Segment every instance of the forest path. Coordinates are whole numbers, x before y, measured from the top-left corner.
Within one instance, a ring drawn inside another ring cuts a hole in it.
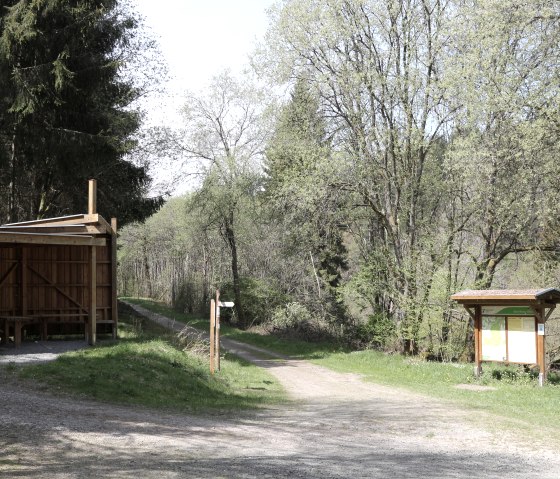
[[[345,478],[558,478],[560,469],[557,445],[517,439],[514,433],[491,427],[500,419],[483,413],[475,422],[471,413],[448,403],[398,389],[363,382],[357,375],[337,373],[306,362],[282,358],[265,360],[261,349],[224,339],[223,345],[234,353],[268,369],[286,388],[294,401],[285,405],[232,415],[221,414],[194,416],[83,401],[26,390],[9,382],[0,386],[0,477],[61,479],[66,478]],[[146,315],[175,329],[184,327],[163,317],[155,318],[149,311]]]

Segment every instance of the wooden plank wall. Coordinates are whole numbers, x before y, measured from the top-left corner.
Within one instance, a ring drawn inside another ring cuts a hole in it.
[[[14,268],[18,265],[18,260],[16,254],[16,249],[11,247],[0,247],[0,315],[16,315],[16,299],[18,294],[17,289],[17,278],[18,270]]]
[[[0,245],[0,316],[35,315],[49,315],[49,334],[84,332],[84,318],[68,316],[77,313],[88,313],[90,304],[88,265],[88,246],[33,245]],[[97,319],[101,322],[99,332],[111,332],[112,298],[111,290],[112,274],[110,242],[106,247],[97,247]],[[29,333],[34,334],[35,325],[28,325]],[[27,283],[24,289],[19,286],[22,279]]]

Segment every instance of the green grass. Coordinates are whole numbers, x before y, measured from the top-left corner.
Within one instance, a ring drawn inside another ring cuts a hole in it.
[[[234,409],[251,408],[285,401],[285,395],[279,383],[265,371],[233,356],[227,355],[221,362],[221,371],[213,376],[209,374],[207,360],[196,355],[182,352],[174,336],[166,330],[152,323],[129,314],[120,314],[119,341],[100,342],[98,346],[62,355],[57,360],[43,364],[19,367],[17,373],[22,378],[45,384],[56,390],[102,401],[177,410],[203,411],[213,409]]]
[[[335,371],[361,374],[366,381],[403,388],[437,398],[449,400],[465,408],[492,413],[515,427],[529,429],[538,427],[560,440],[560,415],[557,408],[560,403],[560,385],[557,377],[543,388],[538,387],[536,378],[528,374],[519,373],[518,369],[487,363],[483,365],[484,372],[480,380],[473,377],[473,364],[441,363],[424,361],[419,359],[387,354],[375,351],[350,351],[334,344],[287,340],[273,336],[256,334],[221,325],[222,335],[297,358],[306,359]],[[202,329],[208,329],[208,321],[172,311],[163,305],[150,300],[126,298],[130,301],[168,316],[172,315],[178,321],[186,322]],[[459,389],[455,386],[462,384],[474,384],[492,386],[495,390],[474,391]]]

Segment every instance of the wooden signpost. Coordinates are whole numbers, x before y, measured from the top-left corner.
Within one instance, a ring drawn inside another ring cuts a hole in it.
[[[546,380],[545,331],[545,324],[560,300],[560,290],[551,288],[542,290],[467,290],[455,294],[450,297],[464,306],[473,320],[474,328],[475,375],[479,377],[482,371],[481,365],[482,361],[489,361],[519,364],[537,365],[539,369],[539,385],[543,386]]]
[[[220,371],[220,307],[234,307],[234,302],[220,302],[220,293],[218,289],[216,292],[216,298],[211,300],[210,309],[210,371],[212,375],[216,371]]]
[[[220,293],[218,289],[216,292],[216,297],[215,301],[216,307],[216,329],[215,338],[216,346],[215,344],[216,362],[216,367],[217,371],[220,371],[220,302],[219,297],[220,299]]]
[[[216,314],[215,300],[211,298],[210,307],[210,371],[212,375],[214,374],[215,360],[215,339],[216,323],[216,319],[215,312]]]

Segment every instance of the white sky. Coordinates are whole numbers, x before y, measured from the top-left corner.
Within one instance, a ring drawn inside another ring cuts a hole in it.
[[[248,57],[258,40],[262,39],[268,25],[266,10],[273,4],[274,0],[136,0],[138,12],[145,17],[145,22],[152,30],[159,42],[161,50],[167,62],[171,79],[167,88],[171,96],[158,103],[158,108],[150,108],[150,123],[166,123],[180,120],[176,113],[182,102],[185,90],[196,91],[206,86],[212,77],[224,69],[229,68],[234,73],[239,73],[248,62]]]

